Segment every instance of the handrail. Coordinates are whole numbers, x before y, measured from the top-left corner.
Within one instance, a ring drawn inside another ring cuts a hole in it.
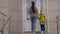
[[[8,22],[10,18],[10,15],[9,17],[5,23],[4,25],[6,25]]]
[[[7,15],[1,12],[0,13],[1,14],[5,16],[7,16]]]
[[[8,26],[9,30],[8,29],[9,33],[10,34],[10,16],[8,16],[5,14],[1,12],[0,13],[2,16],[3,14],[3,19],[0,19],[0,21],[3,21],[3,26],[1,31],[0,32],[3,34],[4,34],[4,29],[6,24],[9,23],[9,28]],[[7,17],[7,20],[5,20],[5,17]],[[9,21],[9,22],[8,23],[8,21]]]
[[[7,23],[9,23],[9,27],[8,27],[9,28],[9,34],[10,34],[10,16],[8,17],[7,21],[5,21],[5,23],[3,22],[3,31],[4,31],[4,26],[6,26]],[[6,30],[7,32],[8,30]],[[4,21],[4,20],[3,21]],[[9,22],[8,21],[9,21]]]

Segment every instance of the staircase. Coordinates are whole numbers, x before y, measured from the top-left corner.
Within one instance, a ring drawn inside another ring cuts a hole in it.
[[[0,12],[0,34],[10,34],[10,16],[5,15],[4,13]]]

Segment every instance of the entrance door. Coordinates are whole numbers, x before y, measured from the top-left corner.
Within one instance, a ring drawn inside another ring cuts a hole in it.
[[[35,6],[36,6],[38,10],[38,14],[40,14],[40,6],[41,8],[40,0],[22,0],[22,31],[31,31],[31,21],[26,19],[29,18],[30,18],[29,9],[31,6],[31,1],[34,1],[35,2]],[[39,20],[37,18],[36,27],[36,31],[40,31],[40,27]]]

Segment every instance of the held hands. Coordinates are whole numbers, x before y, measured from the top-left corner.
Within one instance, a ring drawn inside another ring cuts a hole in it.
[[[25,19],[30,20],[32,18],[27,18]],[[37,19],[41,19],[39,18],[37,17]]]
[[[27,20],[30,20],[30,18],[27,18]]]

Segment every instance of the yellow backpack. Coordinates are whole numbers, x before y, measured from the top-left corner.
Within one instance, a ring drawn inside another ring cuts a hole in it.
[[[45,24],[47,22],[47,18],[44,14],[42,15],[41,15],[39,20],[41,24]]]

